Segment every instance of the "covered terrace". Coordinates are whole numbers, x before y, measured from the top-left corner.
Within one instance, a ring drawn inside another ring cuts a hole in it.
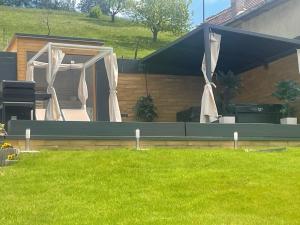
[[[211,90],[213,90],[211,83],[216,72],[226,72],[231,71],[236,75],[241,76],[242,88],[235,100],[237,103],[256,104],[254,103],[267,104],[279,103],[272,96],[277,81],[284,80],[295,80],[300,82],[298,55],[298,50],[300,47],[300,40],[294,39],[289,39],[256,33],[241,30],[232,28],[208,24],[203,24],[183,37],[164,48],[157,51],[143,59],[145,69],[148,74],[166,74],[184,76],[203,76],[204,92],[202,99],[202,105],[205,104],[207,108],[216,108],[215,103],[211,105],[211,99],[214,103],[214,95]],[[209,103],[204,100],[210,98]],[[217,42],[215,37],[220,38]],[[199,107],[201,97],[199,96]],[[206,122],[212,122],[211,119]],[[217,116],[217,112],[213,115]],[[206,71],[204,75],[203,71]]]

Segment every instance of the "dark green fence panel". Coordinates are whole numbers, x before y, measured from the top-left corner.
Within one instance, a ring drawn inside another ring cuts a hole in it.
[[[8,132],[9,136],[24,136],[27,128],[31,128],[31,134],[33,137],[44,136],[58,137],[62,138],[73,137],[83,138],[90,137],[90,138],[95,137],[135,137],[135,130],[140,128],[142,137],[185,137],[185,123],[140,123],[136,122],[132,123],[122,123],[100,122],[66,122],[44,121],[30,121],[14,120],[8,122]]]
[[[300,125],[258,124],[211,124],[189,123],[137,123],[139,122],[125,123],[95,122],[65,122],[43,121],[27,121],[17,120],[8,122],[8,134],[10,138],[25,138],[25,129],[30,128],[33,139],[119,139],[133,139],[135,136],[135,130],[139,128],[141,131],[142,138],[148,139],[163,140],[233,140],[233,132],[238,131],[240,140],[284,141],[293,140],[300,141]]]
[[[0,52],[0,80],[16,80],[17,78],[17,57],[16,53],[6,52]]]
[[[300,125],[291,125],[269,124],[210,124],[190,123],[186,123],[186,136],[200,139],[211,140],[233,140],[233,133],[237,131],[241,140],[300,140]]]

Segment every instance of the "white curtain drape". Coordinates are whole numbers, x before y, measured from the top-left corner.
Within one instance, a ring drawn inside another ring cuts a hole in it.
[[[26,76],[26,80],[29,81],[34,81],[34,66],[35,65],[31,64],[27,66]]]
[[[112,49],[108,49],[102,52],[95,56],[85,63],[79,63],[63,64],[62,62],[65,56],[65,54],[58,48],[47,46],[52,50],[48,52],[49,59],[49,63],[45,62],[35,61],[40,56],[40,52],[28,62],[27,67],[26,76],[26,80],[34,81],[34,72],[35,68],[39,68],[46,69],[47,93],[51,95],[51,97],[46,108],[45,119],[50,120],[59,121],[64,119],[64,116],[62,114],[55,89],[54,84],[58,71],[64,71],[76,69],[81,69],[81,74],[80,79],[78,87],[78,97],[82,105],[82,109],[86,110],[86,104],[88,97],[88,89],[86,81],[86,68],[90,67],[91,65],[96,63],[99,59],[104,58],[105,64],[106,69],[109,82],[110,91],[109,100],[109,107],[110,121],[115,122],[122,122],[117,95],[118,72],[118,68],[116,55],[112,53]],[[46,52],[46,48],[42,51]]]
[[[206,73],[206,64],[205,53],[204,55],[202,65],[202,70],[206,84],[205,83],[202,99],[201,108],[200,123],[210,123],[215,121],[218,120],[218,113],[215,101],[212,86],[212,84],[215,88],[215,85],[209,81],[209,80]],[[219,55],[221,40],[221,35],[214,33],[210,33],[209,37],[210,37],[211,59],[211,77],[213,77],[217,64]]]
[[[300,75],[300,49],[297,49],[298,65],[299,73]]]
[[[82,105],[82,109],[86,110],[86,102],[88,98],[88,89],[86,81],[86,76],[85,69],[84,67],[81,71],[81,73],[78,89],[78,94],[79,100],[80,100]]]
[[[46,120],[53,120],[58,121],[62,120],[62,116],[55,89],[53,85],[58,71],[65,55],[61,50],[57,49],[53,49],[51,53],[47,53],[52,55],[51,56],[51,61],[52,59],[51,65],[51,69],[47,71],[46,80],[48,84],[47,91],[48,94],[51,94],[51,97],[48,103],[48,105],[46,111]]]
[[[117,59],[116,54],[112,53],[105,56],[104,59],[106,69],[109,83],[110,90],[109,99],[109,109],[110,121],[113,122],[122,122],[122,120],[118,101],[117,94],[118,74],[118,70]]]

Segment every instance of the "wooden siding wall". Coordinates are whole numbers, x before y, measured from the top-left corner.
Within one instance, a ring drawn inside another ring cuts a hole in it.
[[[260,104],[269,103],[271,104],[276,103],[282,103],[272,96],[272,93],[276,90],[275,86],[277,82],[284,80],[296,80],[300,85],[300,75],[298,69],[297,55],[294,54],[289,56],[273,62],[266,67],[259,67],[246,72],[241,75],[242,82],[242,86],[240,94],[236,97],[236,103],[262,103]],[[299,102],[294,104],[298,112],[298,118],[300,115],[300,106]]]
[[[202,96],[204,79],[199,76],[185,76],[163,75],[147,75],[147,80],[148,92],[153,98],[158,110],[159,117],[156,121],[167,122],[176,121],[176,113],[189,108],[192,106],[200,106]],[[146,95],[146,80],[144,74],[120,74],[118,86],[118,98],[121,112],[129,115],[123,118],[124,121],[134,121],[134,113],[133,109],[138,98]]]
[[[158,110],[159,117],[157,121],[176,121],[176,112],[187,109],[192,106],[200,106],[203,89],[204,81],[202,77],[186,76],[160,75],[147,75],[148,87],[149,92],[153,97]],[[271,95],[275,90],[275,85],[278,81],[285,80],[294,80],[300,83],[300,75],[298,71],[297,55],[294,54],[271,63],[265,67],[262,66],[241,74],[242,84],[241,91],[235,100],[236,103],[255,103],[266,104],[281,103]],[[121,112],[128,114],[128,118],[122,118],[126,121],[133,121],[134,117],[133,108],[139,96],[146,95],[146,84],[145,77],[141,74],[120,74],[119,78],[118,95]],[[296,108],[300,111],[300,103],[295,103]],[[298,114],[300,119],[300,112]]]

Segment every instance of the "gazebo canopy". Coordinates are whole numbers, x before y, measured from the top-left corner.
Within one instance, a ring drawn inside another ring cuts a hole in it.
[[[266,65],[271,62],[282,57],[295,53],[300,47],[300,40],[283,38],[245,31],[233,28],[208,24],[202,24],[202,25],[178,40],[146,57],[142,60],[146,67],[148,73],[183,75],[201,75],[202,73],[201,68],[202,60],[205,50],[205,29],[207,29],[211,32],[222,35],[222,39],[219,58],[216,71],[223,71],[225,72],[230,70],[237,74],[262,65]]]
[[[42,68],[46,69],[45,74],[47,85],[47,93],[51,96],[45,111],[44,119],[47,120],[63,121],[61,120],[82,121],[90,121],[87,111],[86,104],[88,97],[88,88],[86,80],[86,69],[90,67],[104,57],[105,66],[110,89],[109,100],[109,106],[110,122],[121,122],[121,116],[117,96],[118,70],[117,59],[116,54],[113,53],[113,49],[108,47],[59,43],[53,43],[49,42],[37,53],[28,61],[26,79],[31,81],[35,81],[34,70],[36,68]],[[80,111],[74,109],[70,110],[64,109],[66,110],[61,109],[59,100],[56,92],[56,88],[54,84],[58,73],[67,70],[80,70],[81,72],[80,78],[77,89],[78,91],[78,98],[82,105]],[[75,51],[73,50],[88,51],[95,51],[98,53],[84,63],[75,63],[74,61],[69,64],[62,64],[67,51]],[[36,61],[46,52],[48,58],[47,62]],[[75,118],[76,111],[79,116]]]

